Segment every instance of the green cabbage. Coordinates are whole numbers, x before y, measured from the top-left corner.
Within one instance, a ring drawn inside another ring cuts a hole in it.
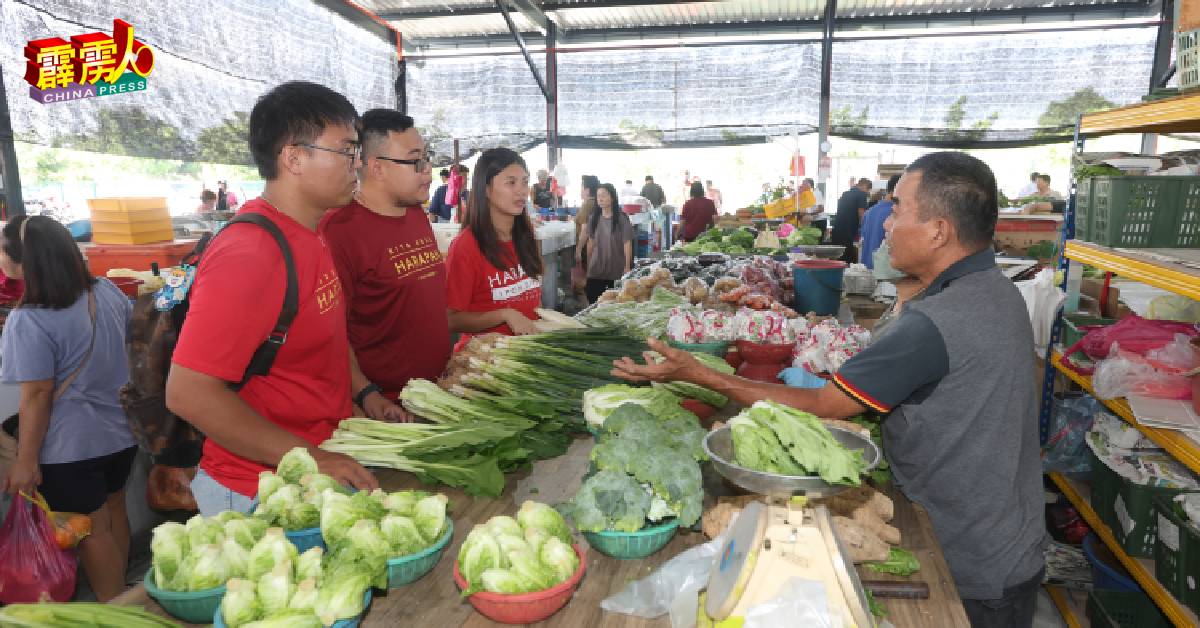
[[[299,580],[313,579],[319,583],[322,578],[322,562],[324,555],[324,550],[319,546],[315,546],[300,554],[295,565],[296,579]]]
[[[441,535],[446,526],[446,514],[448,499],[444,495],[438,494],[420,499],[415,505],[413,519],[419,532],[428,544],[434,543]]]
[[[429,496],[429,493],[422,491],[399,491],[387,495],[382,502],[385,509],[392,514],[397,514],[407,516],[412,516],[416,505],[419,500]]]
[[[650,413],[661,419],[676,415],[695,417],[679,406],[679,398],[666,390],[649,386],[634,386],[622,384],[609,384],[586,391],[583,396],[583,411],[585,419],[589,425],[598,428],[604,426],[606,418],[619,407],[625,404],[635,404],[643,407]]]
[[[280,528],[269,528],[250,551],[246,571],[246,578],[256,582],[261,576],[271,571],[278,563],[286,561],[290,563],[298,560],[298,552],[295,547],[285,536],[284,531]]]
[[[214,519],[205,518],[201,515],[195,515],[186,522],[185,526],[187,533],[189,546],[194,547],[212,544],[219,544],[224,536],[223,524]]]
[[[287,608],[294,592],[294,586],[292,582],[292,562],[284,561],[279,563],[269,572],[261,576],[258,581],[257,590],[259,599],[264,615],[269,617]]]
[[[313,610],[323,624],[330,625],[340,619],[354,618],[363,612],[364,593],[371,587],[371,575],[360,566],[353,563],[338,563],[327,574],[318,594]]]
[[[241,578],[234,578],[227,581],[225,594],[221,601],[220,607],[224,623],[230,628],[238,628],[261,617],[262,611],[257,595],[255,583]]]
[[[187,591],[198,591],[211,589],[224,585],[229,578],[229,567],[221,552],[221,548],[217,545],[203,545],[198,547],[193,547],[181,564],[180,571]]]
[[[428,544],[419,531],[413,519],[406,516],[389,514],[380,521],[380,529],[383,537],[391,548],[389,557],[399,557],[414,554],[426,548]]]
[[[511,572],[521,580],[526,591],[540,591],[550,588],[557,583],[555,573],[541,563],[538,557],[526,545],[525,548],[508,552]]]
[[[530,591],[523,580],[515,573],[507,569],[489,568],[482,573],[480,580],[482,589],[492,593],[511,594],[522,593]]]
[[[288,603],[288,608],[292,610],[305,610],[310,611],[314,608],[318,594],[317,580],[313,578],[308,578],[300,581],[291,599]]]
[[[262,471],[259,475],[258,487],[256,497],[261,505],[277,490],[287,484],[281,477],[270,471]]]
[[[844,448],[815,415],[769,401],[760,401],[730,420],[735,461],[740,465],[752,469],[790,475],[817,475],[828,484],[858,485],[867,466],[861,452]]]
[[[555,576],[555,584],[562,582],[570,578],[579,567],[579,557],[571,546],[557,538],[551,538],[542,547],[539,553],[540,562],[552,571]]]
[[[310,611],[298,610],[289,610],[264,619],[243,625],[243,628],[325,628],[320,619]]]
[[[249,550],[244,547],[231,537],[226,537],[221,544],[222,555],[227,564],[230,577],[243,577],[247,570],[249,559]]]
[[[522,505],[517,514],[517,522],[527,531],[531,529],[540,529],[552,536],[559,539],[565,543],[571,543],[571,531],[561,514],[547,505],[527,499]]]
[[[505,568],[509,565],[507,558],[501,551],[500,546],[496,539],[485,527],[476,526],[464,541],[458,556],[459,569],[463,577],[469,584],[469,589],[463,593],[466,595],[482,587],[481,575],[487,570],[494,568]]]
[[[302,447],[296,447],[285,454],[281,459],[277,467],[276,472],[283,481],[289,484],[298,484],[305,475],[319,473],[317,464],[308,450]]]
[[[503,515],[497,515],[489,519],[485,525],[491,534],[498,536],[504,534],[508,534],[520,537],[523,536],[523,530],[520,525],[514,518]]]
[[[179,578],[181,565],[189,548],[187,531],[184,525],[173,522],[168,522],[159,525],[154,529],[151,542],[152,560],[155,584],[163,590],[179,590],[184,587]]]

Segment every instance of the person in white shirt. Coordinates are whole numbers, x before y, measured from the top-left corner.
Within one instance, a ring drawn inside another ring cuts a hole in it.
[[[623,203],[625,198],[630,197],[639,196],[640,191],[633,186],[632,180],[625,180],[624,185],[621,189],[619,194]]]
[[[1040,175],[1036,172],[1031,173],[1029,182],[1023,187],[1022,187],[1018,193],[1017,198],[1023,198],[1034,195],[1037,191],[1037,182]]]

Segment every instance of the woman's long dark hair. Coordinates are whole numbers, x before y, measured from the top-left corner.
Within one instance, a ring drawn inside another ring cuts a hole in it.
[[[85,263],[79,248],[67,228],[51,218],[43,216],[28,217],[18,216],[8,223],[2,231],[2,244],[5,254],[15,263],[21,264],[25,286],[24,294],[19,305],[55,309],[65,309],[73,305],[95,282]]]
[[[488,199],[487,187],[500,172],[514,164],[520,165],[528,174],[528,167],[518,153],[506,148],[493,148],[483,152],[475,165],[463,228],[470,231],[475,238],[482,254],[489,263],[502,272],[518,263],[529,277],[540,278],[543,273],[543,262],[533,226],[527,211],[515,217],[511,236],[517,256],[516,260],[508,259],[509,255],[501,244],[492,221]]]
[[[599,189],[603,189],[608,192],[612,201],[612,207],[611,226],[610,233],[614,235],[619,233],[619,213],[618,198],[615,186],[609,182],[599,185]],[[598,201],[598,189],[595,198],[596,205],[589,218],[588,227],[588,238],[594,238],[597,231],[597,227],[602,214],[602,211]]]

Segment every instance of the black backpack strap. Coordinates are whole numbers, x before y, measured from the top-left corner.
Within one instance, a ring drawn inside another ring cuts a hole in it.
[[[281,348],[286,341],[289,328],[298,312],[298,280],[293,255],[285,236],[276,224],[262,214],[252,213],[243,213],[231,220],[225,228],[240,223],[254,224],[266,230],[276,241],[282,253],[286,271],[286,286],[282,308],[275,325],[268,337],[258,348],[252,356],[241,381],[232,385],[234,391],[240,390],[253,376],[264,376],[268,374]]]

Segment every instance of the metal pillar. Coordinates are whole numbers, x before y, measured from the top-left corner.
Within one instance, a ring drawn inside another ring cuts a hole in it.
[[[396,109],[403,114],[407,114],[406,74],[407,66],[407,60],[404,58],[400,58],[397,63],[397,75],[394,88],[395,90]]]
[[[1174,41],[1174,0],[1161,0],[1161,20],[1158,30],[1148,93],[1152,93],[1170,70],[1172,59],[1172,49]],[[1157,153],[1157,134],[1143,134],[1141,152],[1148,155]]]
[[[506,23],[509,30],[516,42],[539,87],[545,98],[549,101],[550,95],[546,83],[540,74],[535,64],[523,37],[513,21],[508,7],[506,5],[504,0],[494,0],[495,4],[500,11]]]
[[[824,15],[824,25],[821,51],[821,76],[818,133],[818,171],[817,184],[825,198],[825,210],[828,211],[830,200],[830,191],[822,174],[822,164],[826,161],[830,122],[831,79],[833,35],[835,28],[837,5],[836,0],[827,0]]]
[[[559,150],[558,128],[557,77],[557,27],[554,22],[548,20],[546,30],[546,110],[547,129],[546,140],[548,155],[548,169],[552,172],[558,162]]]
[[[0,169],[3,175],[3,187],[2,194],[5,200],[4,206],[5,210],[0,220],[9,220],[15,216],[25,214],[13,133],[3,77],[3,71],[0,67]]]

